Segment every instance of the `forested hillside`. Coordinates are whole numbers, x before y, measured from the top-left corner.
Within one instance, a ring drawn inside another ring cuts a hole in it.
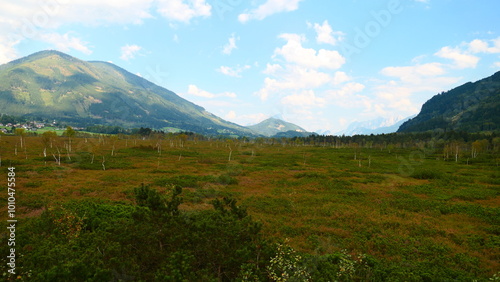
[[[500,130],[500,71],[492,76],[481,80],[474,83],[470,82],[451,90],[437,95],[433,97],[423,105],[420,113],[414,118],[402,124],[398,131],[401,132],[412,132],[434,130],[450,130],[474,132]]]

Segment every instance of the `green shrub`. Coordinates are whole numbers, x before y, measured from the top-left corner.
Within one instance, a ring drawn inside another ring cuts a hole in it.
[[[181,212],[178,208],[182,201],[180,197],[182,189],[175,187],[168,194],[163,194],[145,185],[134,189],[136,205],[111,204],[93,200],[71,201],[64,204],[50,207],[39,217],[23,220],[23,224],[19,226],[17,241],[22,248],[18,248],[19,260],[18,275],[23,279],[29,278],[35,281],[108,281],[127,280],[150,281],[212,281],[217,280],[232,281],[241,276],[242,269],[248,269],[249,264],[253,265],[253,276],[261,280],[266,279],[265,267],[269,260],[272,250],[260,236],[261,224],[253,221],[248,215],[245,209],[237,205],[234,199],[228,198],[213,201],[213,209],[196,212]],[[7,253],[7,244],[0,246],[0,251]],[[2,270],[6,271],[6,264],[2,264]]]
[[[427,169],[418,169],[420,170],[416,170],[410,175],[412,178],[421,179],[439,179],[443,177],[443,174],[440,172],[435,170]]]

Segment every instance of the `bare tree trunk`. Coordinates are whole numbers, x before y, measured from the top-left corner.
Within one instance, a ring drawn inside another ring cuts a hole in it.
[[[55,160],[58,165],[61,165],[61,161],[60,152],[58,148],[57,147],[58,153],[58,157],[56,157],[56,155],[54,153],[52,154]]]
[[[60,151],[57,146],[58,156],[58,165],[61,165],[61,158]]]

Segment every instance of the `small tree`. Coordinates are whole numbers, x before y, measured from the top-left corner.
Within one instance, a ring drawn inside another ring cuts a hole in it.
[[[24,128],[16,128],[15,131],[15,135],[20,136],[20,145],[22,149],[23,147],[23,143],[25,135],[26,137],[26,132]]]
[[[71,154],[72,149],[71,148],[71,141],[74,136],[75,138],[76,133],[74,129],[70,126],[67,126],[67,127],[64,133],[68,138],[69,140],[68,150]]]
[[[43,153],[45,158],[47,156],[46,151],[48,146],[50,146],[51,149],[53,147],[52,143],[54,138],[58,137],[55,131],[47,131],[42,134],[42,142],[44,146],[44,150]]]
[[[113,135],[108,138],[111,140],[112,146],[111,156],[114,156],[115,146],[116,142],[120,139],[119,138],[117,135]]]

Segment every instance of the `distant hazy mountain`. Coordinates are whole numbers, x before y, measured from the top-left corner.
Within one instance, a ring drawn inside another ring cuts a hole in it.
[[[103,124],[136,127],[140,126],[158,128],[170,127],[208,134],[227,134],[248,135],[253,134],[247,128],[225,121],[202,108],[180,97],[173,92],[161,87],[110,63],[102,62],[86,62],[57,51],[42,51],[0,66],[0,113],[19,116],[30,116],[54,119],[80,125]]]
[[[420,113],[414,118],[406,122],[399,128],[398,132],[413,132],[433,130],[450,130],[474,132],[496,130],[500,130],[500,71],[491,76],[473,83],[469,82],[463,85],[446,92],[434,96],[423,105]]]
[[[315,131],[315,133],[319,135],[323,135],[327,136],[328,135],[332,135],[331,131],[329,130],[320,130],[322,129]]]
[[[257,133],[269,137],[273,136],[282,137],[307,136],[311,134],[304,129],[294,124],[272,117],[271,117],[255,125],[248,126],[246,127]]]
[[[395,116],[397,117],[385,118],[380,117],[372,120],[366,121],[357,121],[353,122],[344,130],[337,132],[336,135],[344,135],[348,136],[357,135],[383,134],[392,133],[397,131],[401,124],[415,116],[404,118],[401,116]]]

